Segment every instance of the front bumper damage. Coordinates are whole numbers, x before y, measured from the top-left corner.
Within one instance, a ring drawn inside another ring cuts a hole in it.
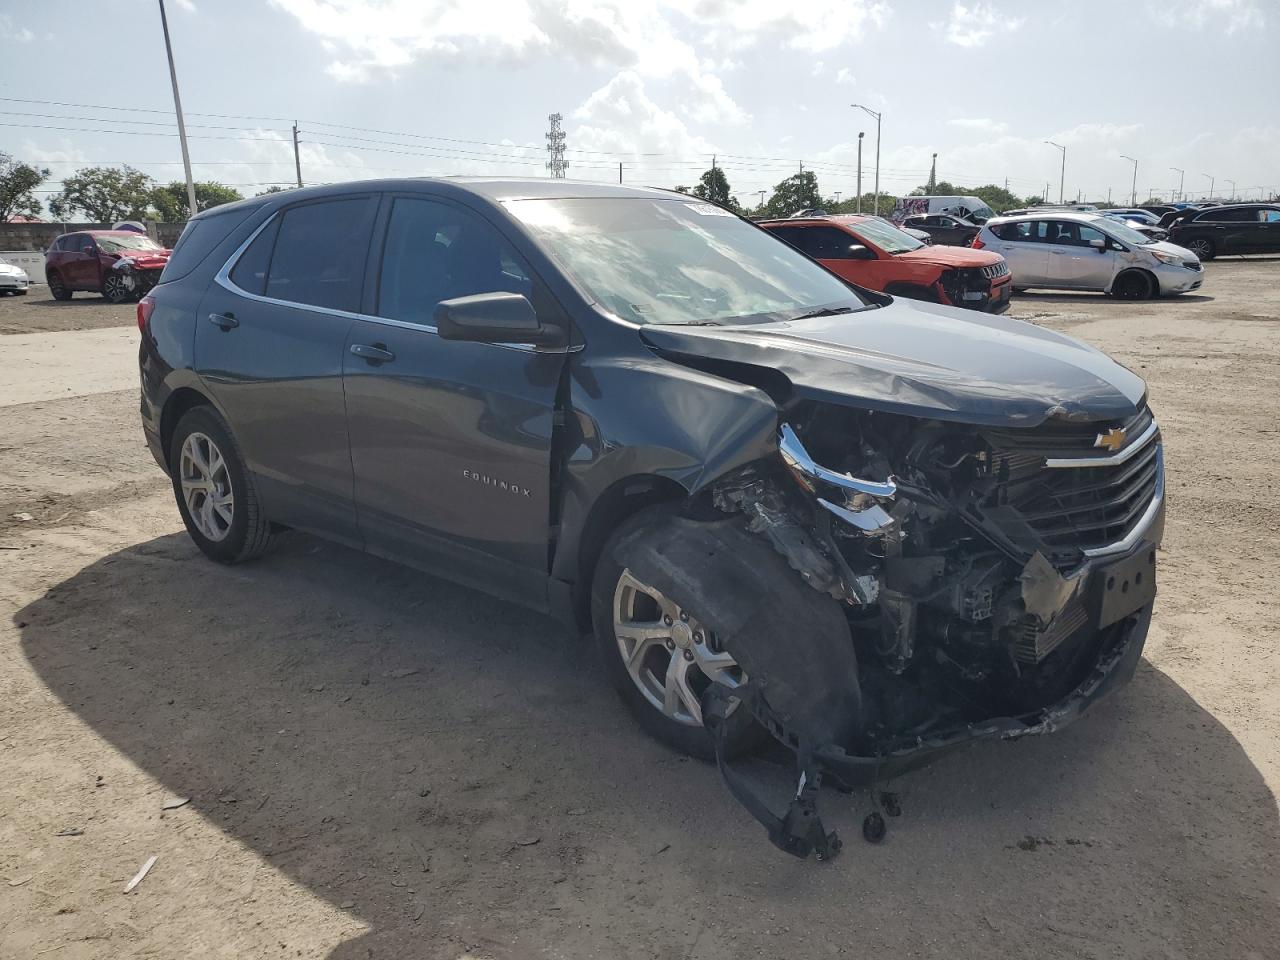
[[[999,496],[1011,474],[1034,469],[1035,456],[1006,461],[994,456],[978,470],[1003,479],[939,493],[908,462],[906,479],[866,480],[818,465],[789,423],[779,429],[779,455],[786,470],[810,498],[813,521],[805,523],[795,498],[757,475],[723,482],[716,492],[716,507],[748,516],[748,530],[767,539],[809,586],[842,602],[849,613],[853,638],[870,619],[872,643],[863,638],[857,655],[864,709],[860,735],[841,741],[776,685],[776,675],[748,670],[749,682],[732,690],[714,683],[703,694],[702,716],[716,744],[718,765],[727,788],[766,829],[772,843],[795,856],[829,858],[839,850],[839,837],[825,831],[817,809],[818,788],[825,776],[848,790],[908,771],[951,749],[978,739],[1011,739],[1059,731],[1133,676],[1145,643],[1155,594],[1155,552],[1164,531],[1164,470],[1157,426],[1145,411],[1130,423],[1150,423],[1123,452],[1109,457],[1040,458],[1050,474],[1078,473],[1094,501],[1101,501],[1100,463],[1126,491],[1126,535],[1104,545],[1080,550],[1068,565],[1053,538],[1037,542],[1037,532]],[[795,755],[797,789],[784,814],[775,813],[724,755],[724,722],[734,708],[745,709]],[[929,722],[870,722],[877,685],[892,690],[885,702],[916,684],[925,701],[949,684],[973,683],[964,709],[940,708]],[[771,642],[753,622],[726,642],[755,650]],[[985,700],[975,693],[1012,677],[1014,687],[1030,677],[1026,690]],[[1057,501],[1068,516],[1102,508],[1070,506],[1071,489],[1060,488]],[[868,840],[883,836],[883,819],[874,812],[863,827]],[[876,556],[874,575],[854,570],[856,557]],[[1007,658],[1009,664],[983,667],[981,657]],[[855,547],[836,546],[834,528]],[[951,547],[929,542],[931,537],[949,540]],[[935,470],[933,484],[947,486]],[[875,475],[886,475],[883,458]]]

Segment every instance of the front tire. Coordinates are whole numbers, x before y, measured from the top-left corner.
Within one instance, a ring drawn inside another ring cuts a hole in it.
[[[1154,294],[1155,287],[1152,278],[1145,272],[1138,270],[1129,270],[1120,274],[1113,283],[1111,292],[1116,298],[1130,300],[1143,300],[1150,299]]]
[[[682,753],[713,760],[715,747],[702,722],[699,701],[710,684],[717,681],[732,689],[753,677],[761,683],[765,700],[786,731],[817,742],[841,742],[860,726],[861,701],[856,662],[847,622],[837,601],[810,588],[764,538],[746,531],[740,517],[710,522],[679,517],[669,505],[643,510],[620,527],[604,547],[592,586],[592,620],[597,647],[610,680],[646,732]],[[766,731],[739,705],[723,728],[727,756],[746,754],[766,739]]]
[[[122,277],[113,273],[108,275],[103,284],[102,296],[109,302],[115,304],[124,303],[131,299],[132,293],[126,286]]]
[[[1196,238],[1188,242],[1184,247],[1196,255],[1199,260],[1204,261],[1208,261],[1213,260],[1216,255],[1216,249],[1214,243],[1210,240],[1206,238]]]
[[[47,275],[47,281],[51,296],[58,301],[67,301],[72,298],[73,292],[65,284],[59,273],[54,272]]]
[[[272,541],[272,527],[262,512],[257,493],[240,451],[226,424],[213,408],[201,405],[185,414],[175,428],[169,447],[169,468],[178,507],[189,535],[204,554],[221,563],[235,564],[256,558],[267,550]]]

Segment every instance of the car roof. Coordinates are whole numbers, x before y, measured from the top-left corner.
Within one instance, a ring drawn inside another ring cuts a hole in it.
[[[283,205],[309,200],[349,195],[355,192],[420,192],[425,187],[434,189],[442,195],[470,194],[495,204],[510,200],[529,199],[571,199],[627,198],[674,199],[694,203],[711,201],[665,189],[554,178],[448,177],[420,177],[359,180],[285,190],[211,208],[198,214],[195,220],[239,210],[243,211],[268,204]]]
[[[988,221],[988,226],[994,223],[1027,220],[1054,219],[1071,220],[1089,223],[1105,218],[1097,213],[1050,209],[1036,211],[1023,214],[997,216]]]
[[[784,218],[775,218],[757,221],[759,226],[782,225],[797,225],[814,224],[829,225],[833,223],[840,223],[853,225],[873,218],[869,215],[849,214]]]

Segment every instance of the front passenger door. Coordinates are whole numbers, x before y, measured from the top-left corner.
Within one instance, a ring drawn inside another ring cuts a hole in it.
[[[557,305],[513,247],[487,220],[459,204],[420,195],[395,196],[385,223],[383,247],[371,317],[359,319],[350,327],[343,369],[358,519],[367,548],[538,607],[546,607],[551,513],[551,452],[564,350],[442,339],[435,328],[434,311],[440,301],[473,294],[511,291],[531,298],[540,320],[565,326]]]

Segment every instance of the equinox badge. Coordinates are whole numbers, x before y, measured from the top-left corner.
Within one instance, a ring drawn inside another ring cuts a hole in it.
[[[463,477],[488,486],[523,497],[531,497],[530,488],[469,469],[462,469]]]
[[[1098,434],[1094,442],[1094,446],[1100,448],[1104,448],[1113,453],[1119,451],[1125,444],[1127,437],[1125,429],[1121,428],[1112,428],[1104,434]]]

